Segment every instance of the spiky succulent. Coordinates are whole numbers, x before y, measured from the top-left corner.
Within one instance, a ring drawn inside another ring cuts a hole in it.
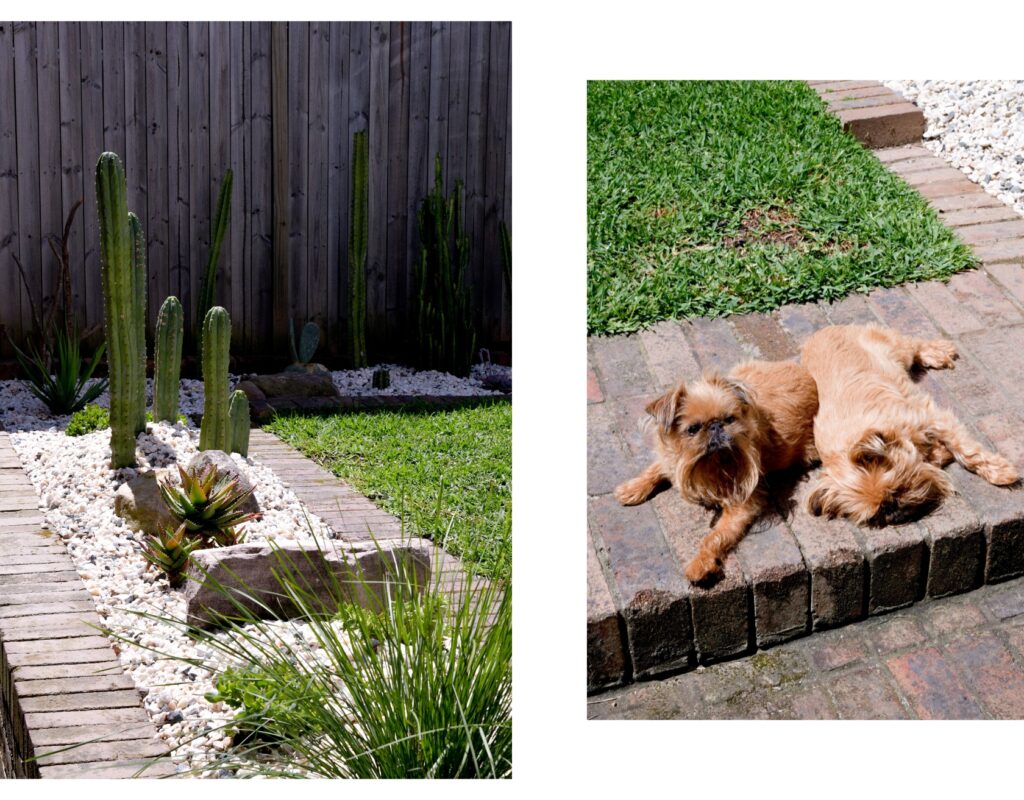
[[[252,493],[253,489],[241,490],[237,479],[224,476],[219,478],[215,465],[210,464],[203,470],[187,470],[178,465],[182,486],[177,487],[165,482],[160,482],[160,492],[170,512],[191,532],[218,545],[234,544],[241,541],[242,533],[238,526],[260,515],[243,511],[239,508]]]
[[[172,588],[180,587],[184,583],[190,553],[200,545],[201,539],[189,537],[187,526],[183,523],[177,529],[167,528],[151,538],[150,542],[144,553],[147,560],[164,572]]]

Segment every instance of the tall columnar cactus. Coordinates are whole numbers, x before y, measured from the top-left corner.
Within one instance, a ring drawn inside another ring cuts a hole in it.
[[[204,412],[201,425],[199,450],[229,450],[228,365],[231,331],[229,314],[223,307],[215,306],[209,310],[204,320],[203,335]]]
[[[145,431],[147,350],[146,335],[146,293],[147,277],[145,236],[139,218],[132,212],[128,212],[129,224],[132,240],[132,268],[134,303],[133,308],[133,331],[135,338],[135,347],[137,351],[137,373],[133,381],[135,395],[135,434]]]
[[[135,305],[137,292],[133,269],[133,241],[127,206],[125,173],[120,160],[115,153],[105,152],[99,158],[96,169],[97,213],[99,222],[101,269],[104,300],[104,320],[108,350],[112,468],[135,466],[136,461],[135,445],[139,414],[138,409],[139,350],[137,346]]]
[[[352,366],[358,368],[367,366],[366,333],[366,286],[365,279],[368,233],[368,141],[366,130],[354,133],[352,152],[352,182],[350,204],[350,232],[348,252],[350,291],[349,323]]]
[[[179,413],[180,373],[184,324],[183,308],[179,300],[173,296],[169,296],[162,305],[158,317],[156,331],[153,400],[154,419],[175,422]]]
[[[469,240],[464,231],[462,205],[463,182],[456,181],[454,194],[450,197],[445,195],[440,154],[435,158],[435,188],[423,201],[416,215],[420,241],[420,259],[415,266],[414,323],[417,366],[444,371],[461,376],[468,375],[474,354],[475,340],[468,289],[464,281],[469,255]]]
[[[206,269],[202,282],[197,310],[196,323],[198,329],[197,352],[201,357],[203,352],[202,345],[203,330],[200,326],[205,323],[206,315],[214,301],[219,254],[229,220],[233,178],[233,171],[228,169],[223,177],[218,197],[211,238],[211,246]]]
[[[247,395],[242,390],[235,390],[231,397],[229,407],[230,429],[230,452],[236,452],[246,458],[248,452],[250,429],[250,423],[249,404]]]

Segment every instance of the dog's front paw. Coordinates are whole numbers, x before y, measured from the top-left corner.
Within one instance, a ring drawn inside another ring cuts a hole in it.
[[[699,553],[686,567],[684,571],[685,576],[692,584],[699,584],[706,581],[720,573],[722,566],[719,560],[705,553]]]
[[[939,339],[927,342],[921,346],[919,356],[922,366],[938,369],[945,368],[952,368],[957,355],[956,345],[948,340]]]
[[[990,483],[999,486],[1007,486],[1016,483],[1020,477],[1014,465],[1001,455],[994,454],[989,457],[987,461],[978,468],[978,475]]]
[[[614,495],[620,504],[628,506],[641,504],[647,500],[650,495],[650,489],[649,482],[640,478],[636,478],[624,482],[614,489]]]

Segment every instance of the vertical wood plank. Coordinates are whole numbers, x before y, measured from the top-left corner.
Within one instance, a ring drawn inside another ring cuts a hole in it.
[[[305,22],[290,22],[288,26],[289,146],[290,205],[289,210],[289,265],[291,281],[290,290],[291,305],[289,315],[291,319],[302,320],[306,318],[307,306],[306,288],[309,271],[306,248],[307,236],[307,220],[309,93],[309,24]]]
[[[431,170],[429,186],[433,186],[433,167],[437,154],[441,156],[446,191],[450,192],[455,183],[446,158],[448,119],[449,22],[435,22],[431,25],[430,92],[430,122],[428,138],[428,158]]]
[[[408,75],[410,38],[409,22],[391,23],[388,130],[387,150],[388,156],[387,212],[387,341],[392,344],[389,359],[396,358],[400,350],[407,317],[408,229],[409,89],[410,84]]]
[[[85,202],[82,212],[82,221],[84,236],[84,291],[87,310],[82,328],[102,324],[103,318],[99,242],[95,184],[95,170],[99,157],[104,150],[103,119],[103,89],[102,22],[82,22],[80,30],[81,107],[82,111],[83,191]]]
[[[22,335],[19,280],[12,256],[20,252],[18,220],[19,196],[17,162],[17,146],[15,122],[15,67],[14,22],[4,21],[0,23],[0,199],[0,307],[0,325],[16,338]],[[4,336],[0,344],[0,351],[7,355],[10,348]]]
[[[356,132],[366,130],[369,137],[370,45],[370,22],[350,22],[349,27],[349,78],[347,84],[348,101],[347,112],[347,131],[349,160],[351,160],[352,138]],[[347,263],[345,293],[344,298],[348,304],[353,270],[362,267]],[[371,306],[368,291],[365,309],[367,333],[376,310]],[[370,159],[368,180],[371,186],[374,180],[373,145],[371,140],[368,145]],[[375,350],[368,337],[367,344],[370,363],[375,359]],[[368,227],[372,234],[375,224],[372,212],[368,208]],[[351,163],[346,175],[347,192],[351,193]],[[368,241],[367,263],[364,268],[368,273],[370,257]],[[346,237],[350,229],[350,220],[346,220]]]
[[[210,150],[210,93],[209,22],[190,22],[188,26],[189,56],[189,108],[188,123],[190,152],[188,177],[189,183],[190,234],[188,264],[189,302],[186,306],[186,318],[193,321],[193,339],[203,321],[197,318],[201,282],[210,248],[211,207],[210,186],[212,181]]]
[[[309,25],[309,100],[307,184],[308,188],[307,295],[307,311],[302,320],[296,320],[297,329],[307,320],[315,321],[327,339],[326,321],[329,308],[327,274],[330,267],[327,261],[328,252],[327,231],[332,222],[327,215],[328,203],[329,160],[328,149],[330,35],[329,22],[314,22]],[[324,342],[329,349],[331,343]]]
[[[147,150],[147,106],[146,83],[147,67],[145,30],[146,22],[125,22],[124,27],[124,67],[126,115],[125,120],[125,159],[128,172],[128,206],[138,217],[143,226],[148,252],[149,188],[149,172]],[[151,332],[155,321],[158,298],[151,291],[147,291],[147,330]],[[147,290],[153,281],[149,274],[155,271],[153,265],[147,264]]]
[[[419,239],[416,220],[416,212],[433,177],[433,156],[429,154],[430,102],[430,36],[431,26],[429,22],[413,22],[409,59],[409,134],[407,175],[408,229],[408,257],[406,263],[406,283],[411,299],[415,291],[412,266],[419,259]],[[407,337],[415,336],[416,332],[410,329],[405,332]],[[412,318],[411,313],[407,318],[411,326]],[[410,298],[409,307],[410,312],[413,304]]]
[[[392,355],[384,346],[387,342],[387,246],[388,134],[389,118],[388,87],[390,52],[390,31],[388,22],[375,22],[371,24],[369,54],[370,58],[369,91],[369,191],[368,214],[370,222],[366,279],[367,297],[367,342],[376,342],[377,360]]]
[[[79,36],[80,25],[61,21],[58,25],[61,176],[61,194],[64,211],[68,212],[75,203],[85,198],[82,140],[81,78]],[[86,312],[85,301],[84,243],[85,239],[83,209],[80,208],[69,234],[68,250],[70,256],[73,311],[81,331]]]
[[[487,137],[488,79],[490,69],[490,22],[473,22],[470,27],[470,58],[467,101],[468,107],[466,142],[466,228],[472,250],[469,268],[469,274],[473,307],[477,312],[477,325],[482,323],[482,309],[486,301],[485,287],[487,266],[482,254],[484,230],[484,186],[486,173]],[[491,270],[498,266],[490,265]]]
[[[20,259],[24,268],[33,300],[38,306],[41,295],[42,278],[40,266],[42,252],[41,241],[38,105],[37,58],[37,31],[35,23],[14,23],[15,71],[15,91],[18,193],[18,230],[20,234]],[[33,330],[28,296],[21,288],[21,316],[22,330],[26,332]]]
[[[510,26],[506,23],[491,23],[491,49],[487,118],[487,154],[485,188],[485,205],[483,239],[483,254],[485,269],[485,280],[482,333],[489,339],[500,339],[501,333],[503,278],[500,265],[498,216],[504,211],[505,143],[507,134],[509,42]]]
[[[104,149],[116,153],[124,164],[129,191],[137,182],[137,174],[138,165],[127,163],[126,154],[125,120],[126,116],[124,63],[123,56],[125,43],[123,22],[103,22],[102,29],[104,54],[110,57],[103,57],[102,70]],[[132,197],[129,193],[129,210],[134,210],[131,206]]]
[[[148,306],[150,323],[154,324],[161,305],[166,298],[178,290],[169,288],[171,267],[169,225],[171,202],[169,183],[169,169],[172,155],[168,143],[168,117],[167,95],[168,81],[167,22],[146,22],[144,26],[145,49],[146,141],[147,207],[146,232],[148,255]]]
[[[166,26],[168,66],[167,95],[169,245],[169,292],[175,294],[184,306],[186,336],[191,332],[190,280],[188,270],[190,250],[189,171],[189,70],[188,23],[168,22]]]
[[[290,217],[290,193],[291,179],[289,174],[290,144],[289,132],[291,111],[289,77],[289,23],[275,22],[272,26],[272,121],[274,170],[273,175],[273,244],[274,252],[273,309],[273,345],[275,349],[284,344],[291,313],[291,272],[289,233]]]
[[[229,75],[225,78],[230,90],[230,167],[233,172],[233,189],[229,229],[224,247],[229,253],[225,268],[227,272],[234,344],[241,350],[246,349],[250,343],[246,320],[251,313],[247,306],[245,269],[248,261],[245,250],[248,239],[248,224],[247,203],[249,195],[248,185],[250,177],[246,168],[248,163],[249,131],[247,124],[248,100],[245,90],[250,80],[245,22],[231,22],[228,34]]]
[[[505,146],[505,177],[503,197],[504,201],[503,219],[508,227],[511,237],[512,225],[512,118],[511,55],[512,51],[511,36],[511,24],[508,24],[508,30],[506,42],[507,54],[506,72],[507,94],[507,100],[505,126],[506,135]],[[512,306],[511,285],[506,285],[502,275],[502,284],[500,341],[508,342],[511,347],[512,331],[512,321],[511,312]],[[499,266],[503,266],[499,259]]]
[[[264,352],[272,352],[277,313],[274,297],[278,273],[275,233],[275,209],[277,202],[274,178],[277,167],[276,127],[272,118],[272,100],[277,98],[277,89],[272,87],[272,23],[250,22],[252,83],[250,89],[252,136],[250,161],[252,175],[250,205],[250,255],[251,261],[249,303],[251,309],[252,339]]]
[[[209,173],[205,180],[209,213],[210,238],[212,247],[213,221],[221,182],[230,163],[230,94],[229,77],[230,31],[227,22],[211,22],[209,26],[209,134],[210,162]],[[236,317],[240,317],[244,309],[233,309],[231,301],[231,226],[234,220],[230,219],[221,248],[215,281],[214,304],[227,308],[232,321],[232,332],[234,336],[238,329]],[[203,281],[210,250],[209,246],[195,266],[200,270],[200,287]],[[237,199],[233,198],[233,205],[237,205]]]
[[[342,22],[331,22],[329,41],[330,56],[329,67],[328,127],[329,167],[327,223],[327,272],[328,320],[325,333],[329,343],[329,351],[335,358],[344,353],[348,339],[348,300],[342,289],[346,286],[349,203],[350,188],[348,166],[351,148],[347,122],[349,35],[349,24]]]
[[[57,263],[45,239],[49,235],[61,236],[63,226],[60,142],[60,99],[58,26],[56,22],[39,22],[37,26],[38,60],[37,65],[39,133],[40,209],[40,253],[42,309],[60,300],[56,296]]]

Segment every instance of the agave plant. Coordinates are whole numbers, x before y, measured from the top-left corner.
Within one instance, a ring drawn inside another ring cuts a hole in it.
[[[182,523],[175,531],[169,527],[152,538],[144,554],[147,560],[164,572],[172,588],[180,587],[184,583],[190,553],[202,543],[199,538],[189,538],[187,525]]]
[[[106,346],[105,342],[98,347],[88,365],[83,365],[78,338],[74,335],[70,336],[60,327],[55,327],[53,349],[49,356],[39,349],[34,342],[29,341],[26,353],[11,342],[15,356],[26,374],[31,392],[44,402],[53,414],[71,414],[79,411],[101,394],[107,388],[107,378],[88,384],[102,358]]]
[[[231,545],[242,541],[243,534],[239,526],[243,523],[258,518],[258,514],[241,511],[240,506],[252,493],[253,489],[240,490],[238,480],[225,476],[219,478],[215,465],[210,464],[202,471],[197,469],[190,471],[178,465],[181,482],[180,488],[165,482],[160,482],[160,491],[164,501],[171,513],[180,520],[187,530],[206,540],[221,546]]]

